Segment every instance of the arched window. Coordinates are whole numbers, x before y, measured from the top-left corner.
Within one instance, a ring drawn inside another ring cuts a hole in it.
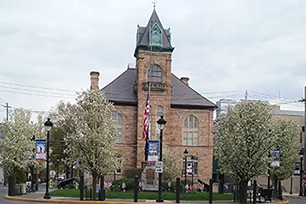
[[[163,116],[163,107],[159,106],[157,108],[157,115],[156,113],[157,117],[157,121],[160,117],[161,116]],[[156,139],[158,139],[159,141],[160,137],[160,128],[159,130],[158,125],[156,125]]]
[[[194,146],[198,146],[198,137],[199,127],[198,120],[196,117],[192,116],[188,116],[184,121],[183,136],[183,145]]]
[[[158,66],[158,65],[154,65],[150,67],[148,71],[148,82],[155,82],[162,83],[162,71],[161,67]]]
[[[115,135],[117,138],[117,143],[121,143],[122,141],[122,118],[120,114],[116,112],[112,112],[111,118],[113,122],[114,121],[115,122],[116,130]]]

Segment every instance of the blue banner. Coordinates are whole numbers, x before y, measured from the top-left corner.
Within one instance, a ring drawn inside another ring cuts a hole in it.
[[[186,169],[187,173],[191,173],[189,174],[193,173],[193,162],[192,161],[188,161],[187,164]]]
[[[154,163],[158,161],[159,147],[159,141],[148,141],[148,163]]]
[[[36,160],[40,160],[45,161],[46,159],[46,140],[36,140]]]
[[[271,156],[273,160],[271,165],[275,168],[279,168],[280,166],[280,150],[273,150]]]

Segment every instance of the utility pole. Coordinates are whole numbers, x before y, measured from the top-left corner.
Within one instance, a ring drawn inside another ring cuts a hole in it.
[[[8,111],[9,113],[8,109],[11,108],[8,104],[8,103],[5,104],[7,105],[2,107],[6,107],[6,120],[8,123],[8,114],[9,116]],[[4,171],[4,184],[3,182],[4,186],[6,186],[7,180],[7,172],[5,168]]]
[[[305,93],[304,91],[305,95],[304,102],[305,102],[304,107],[305,111],[304,109],[304,147],[303,152],[304,156],[303,154],[304,162],[304,172],[306,169],[306,160],[305,156],[306,146],[306,85],[305,87]],[[304,196],[306,196],[306,189],[304,186]]]

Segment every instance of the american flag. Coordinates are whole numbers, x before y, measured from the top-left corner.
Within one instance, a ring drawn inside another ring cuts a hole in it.
[[[145,141],[147,140],[148,123],[149,107],[149,90],[147,96],[145,111],[144,116],[143,128],[142,135],[142,136]]]

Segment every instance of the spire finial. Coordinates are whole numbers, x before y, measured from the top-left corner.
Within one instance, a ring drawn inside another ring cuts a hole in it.
[[[155,10],[156,5],[156,1],[154,0],[152,2],[154,10]]]

